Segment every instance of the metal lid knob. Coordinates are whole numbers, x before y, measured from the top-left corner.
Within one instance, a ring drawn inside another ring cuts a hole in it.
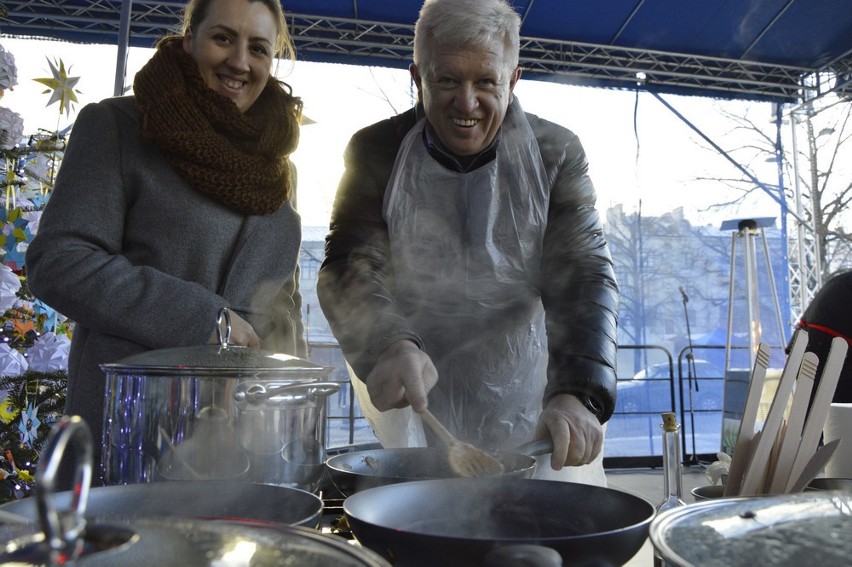
[[[92,475],[93,445],[91,433],[85,422],[78,416],[66,417],[62,418],[52,430],[41,457],[42,465],[36,479],[35,497],[36,497],[41,525],[51,556],[52,563],[60,564],[77,558],[83,549],[83,534],[86,526],[85,515]],[[57,491],[56,483],[59,469],[68,446],[73,445],[74,471],[71,508],[65,511],[57,510],[54,501],[54,495]]]

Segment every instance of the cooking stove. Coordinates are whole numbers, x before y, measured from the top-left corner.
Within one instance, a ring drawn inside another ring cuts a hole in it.
[[[319,487],[316,493],[323,503],[323,509],[321,515],[319,528],[322,533],[334,537],[346,539],[354,544],[358,545],[357,541],[348,526],[343,509],[343,505],[345,497],[335,486],[326,473],[319,483]]]
[[[321,494],[320,496],[323,502],[323,511],[320,520],[320,529],[322,533],[339,537],[349,540],[354,541],[354,537],[348,526],[343,510],[343,503],[345,499],[341,496],[333,495],[329,497]]]
[[[354,545],[360,545],[355,538],[348,526],[343,510],[343,503],[346,497],[338,490],[328,475],[324,473],[319,483],[316,493],[323,502],[323,509],[320,520],[320,529],[322,533],[348,540]],[[365,443],[332,448],[328,449],[327,453],[329,457],[334,455],[356,451],[375,449],[381,447],[376,443]]]

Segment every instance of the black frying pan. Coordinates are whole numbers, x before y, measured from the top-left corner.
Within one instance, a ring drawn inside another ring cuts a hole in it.
[[[400,566],[474,566],[486,564],[486,556],[502,546],[533,544],[553,549],[560,554],[565,565],[578,566],[622,565],[638,552],[647,538],[650,524],[655,514],[654,506],[642,498],[613,489],[568,482],[510,478],[455,478],[411,482],[384,486],[362,491],[347,498],[342,505],[350,526],[359,542]]]
[[[177,516],[187,518],[279,523],[314,528],[318,527],[323,506],[321,499],[314,494],[293,488],[234,481],[168,481],[149,483],[96,487],[90,489],[85,516],[103,518],[112,517]],[[29,518],[34,522],[38,522],[38,512],[35,498],[27,498],[1,505],[0,510]],[[65,511],[71,507],[71,491],[54,493],[54,507]]]
[[[373,449],[344,453],[328,458],[326,462],[326,469],[334,485],[345,497],[360,491],[375,487],[404,482],[457,477],[458,475],[452,471],[446,456],[446,449],[442,447],[423,447],[419,448]],[[529,443],[517,448],[517,452],[500,452],[493,454],[504,468],[499,477],[531,478],[535,471],[536,463],[533,456],[552,452],[552,444],[549,440]]]

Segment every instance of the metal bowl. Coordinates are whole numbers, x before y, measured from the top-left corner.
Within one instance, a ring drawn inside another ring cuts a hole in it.
[[[815,490],[835,490],[852,491],[852,479],[846,478],[816,478],[808,484],[808,489]]]

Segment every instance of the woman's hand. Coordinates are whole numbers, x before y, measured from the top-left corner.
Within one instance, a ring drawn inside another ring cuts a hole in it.
[[[253,328],[248,322],[232,311],[229,314],[231,331],[228,340],[229,345],[243,346],[255,348],[260,347],[261,342]],[[219,344],[219,324],[213,332],[209,342],[212,344]]]

